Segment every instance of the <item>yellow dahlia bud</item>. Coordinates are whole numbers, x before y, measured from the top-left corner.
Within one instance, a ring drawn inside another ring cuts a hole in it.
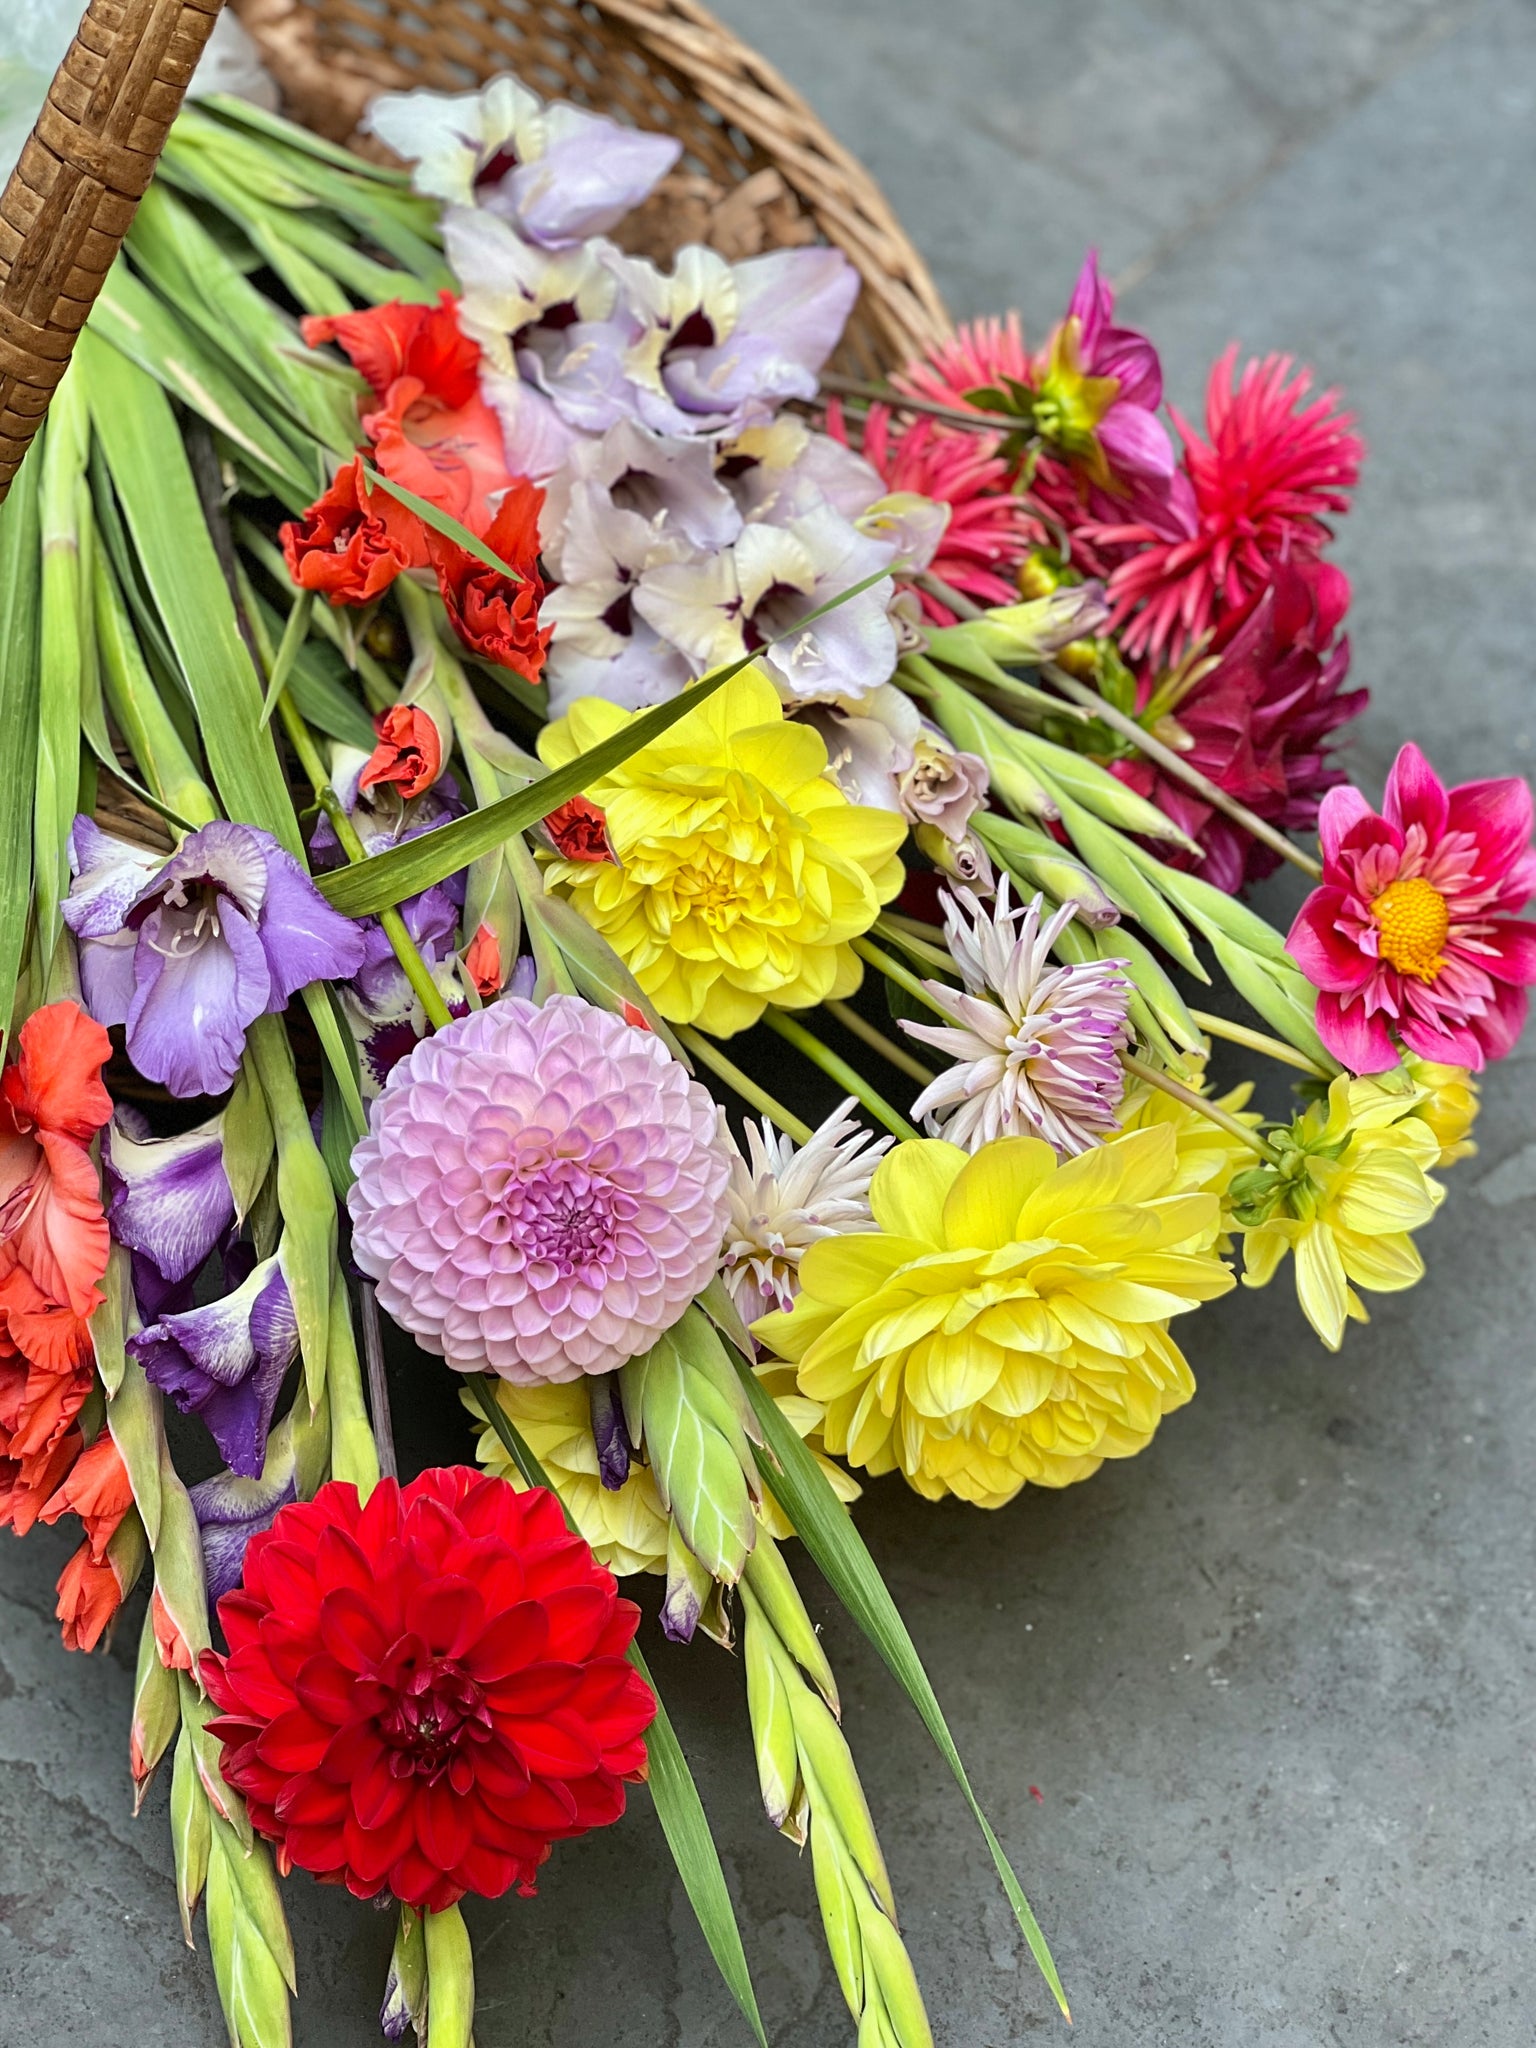
[[[603,809],[617,864],[552,860],[546,874],[619,954],[663,1017],[726,1037],[755,1024],[768,1003],[798,1009],[853,993],[862,976],[851,946],[902,886],[899,849],[908,827],[896,813],[849,803],[830,776],[825,742],[809,725],[787,722],[776,690],[761,671],[747,670],[584,793]],[[554,768],[623,730],[635,715],[597,698],[585,698],[540,734],[540,755]]]
[[[1239,1175],[1230,1192],[1243,1230],[1244,1285],[1265,1286],[1288,1251],[1294,1253],[1299,1304],[1328,1350],[1339,1350],[1347,1320],[1369,1320],[1358,1291],[1395,1292],[1411,1287],[1423,1274],[1425,1265],[1410,1233],[1431,1219],[1445,1192],[1428,1174],[1441,1158],[1441,1141],[1422,1112],[1421,1090],[1381,1085],[1386,1076],[1355,1080],[1343,1075],[1331,1083],[1326,1101],[1316,1102],[1285,1130],[1271,1135],[1278,1162]]]
[[[1149,1441],[1161,1418],[1194,1392],[1189,1367],[1167,1332],[1168,1319],[1230,1289],[1232,1276],[1213,1252],[1222,1220],[1215,1194],[1184,1191],[1175,1132],[1166,1122],[1113,1139],[1061,1164],[1043,1140],[995,1139],[971,1157],[944,1141],[908,1141],[881,1160],[870,1187],[874,1233],[821,1240],[804,1253],[795,1308],[759,1319],[753,1331],[796,1366],[801,1391],[824,1404],[826,1448],[876,1475],[897,1469],[929,1499],[953,1493],[983,1506],[1001,1506],[1026,1483],[1060,1487],[1090,1475],[1104,1458],[1131,1456]]]
[[[1426,1123],[1442,1146],[1436,1166],[1442,1170],[1475,1154],[1478,1149],[1470,1134],[1480,1109],[1479,1085],[1469,1069],[1426,1060],[1406,1052],[1402,1055],[1404,1068],[1423,1095],[1412,1112]]]

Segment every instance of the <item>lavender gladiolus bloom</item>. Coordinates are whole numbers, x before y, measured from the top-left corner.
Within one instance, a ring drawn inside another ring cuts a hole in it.
[[[139,1360],[151,1384],[170,1396],[183,1412],[200,1414],[231,1470],[239,1477],[255,1479],[262,1473],[266,1442],[280,1385],[299,1350],[298,1326],[279,1255],[259,1263],[242,1285],[221,1301],[163,1318],[128,1340],[129,1351]]]
[[[298,1494],[291,1450],[276,1475],[246,1479],[229,1470],[192,1487],[189,1494],[201,1533],[205,1580],[210,1607],[241,1582],[246,1545],[252,1537],[269,1529],[279,1509],[296,1501]]]
[[[120,1107],[102,1137],[102,1160],[108,1188],[107,1217],[114,1238],[153,1267],[162,1281],[176,1283],[193,1277],[234,1220],[234,1201],[223,1163],[222,1114],[180,1135],[166,1138],[142,1137],[129,1131]]]
[[[80,818],[70,840],[77,881],[64,908],[65,921],[82,941],[82,977],[92,1013],[101,1024],[125,1024],[129,1057],[140,1072],[180,1096],[220,1092],[233,1083],[249,1025],[262,1014],[280,1011],[296,991],[316,979],[350,976],[363,962],[363,937],[356,925],[329,908],[300,866],[268,833],[247,825],[216,821],[195,832],[124,900],[135,852]]]

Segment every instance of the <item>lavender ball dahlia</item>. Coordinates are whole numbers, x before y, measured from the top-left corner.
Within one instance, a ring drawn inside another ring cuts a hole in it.
[[[398,1064],[372,1110],[370,1131],[354,1152],[356,1179],[349,1196],[356,1262],[377,1281],[380,1303],[427,1348],[466,1372],[485,1368],[520,1386],[566,1381],[617,1367],[646,1349],[675,1321],[713,1274],[728,1212],[729,1158],[720,1141],[714,1104],[657,1037],[573,997],[555,996],[541,1007],[512,997],[447,1025]]]

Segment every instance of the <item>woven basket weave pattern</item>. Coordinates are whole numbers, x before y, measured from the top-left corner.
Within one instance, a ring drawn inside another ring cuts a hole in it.
[[[564,97],[683,140],[686,165],[721,195],[763,178],[789,195],[795,233],[764,209],[765,245],[808,235],[805,216],[855,263],[864,283],[837,363],[867,377],[893,368],[948,331],[947,317],[928,272],[872,180],[774,70],[719,25],[696,0],[231,0],[280,83],[290,114],[332,139],[352,139],[367,100],[383,86],[465,91],[508,69],[548,96]],[[0,499],[19,465],[152,172],[222,0],[94,0],[0,201]]]
[[[5,492],[68,361],[73,344],[151,177],[169,128],[218,12],[219,0],[94,0],[49,90],[47,101],[0,198],[0,496]]]

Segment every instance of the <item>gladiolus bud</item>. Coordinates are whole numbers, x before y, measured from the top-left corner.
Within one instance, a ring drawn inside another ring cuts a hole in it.
[[[130,1733],[129,1760],[135,1791],[135,1813],[139,1810],[154,1772],[180,1727],[179,1687],[174,1674],[163,1665],[150,1615],[146,1615],[140,1641]]]

